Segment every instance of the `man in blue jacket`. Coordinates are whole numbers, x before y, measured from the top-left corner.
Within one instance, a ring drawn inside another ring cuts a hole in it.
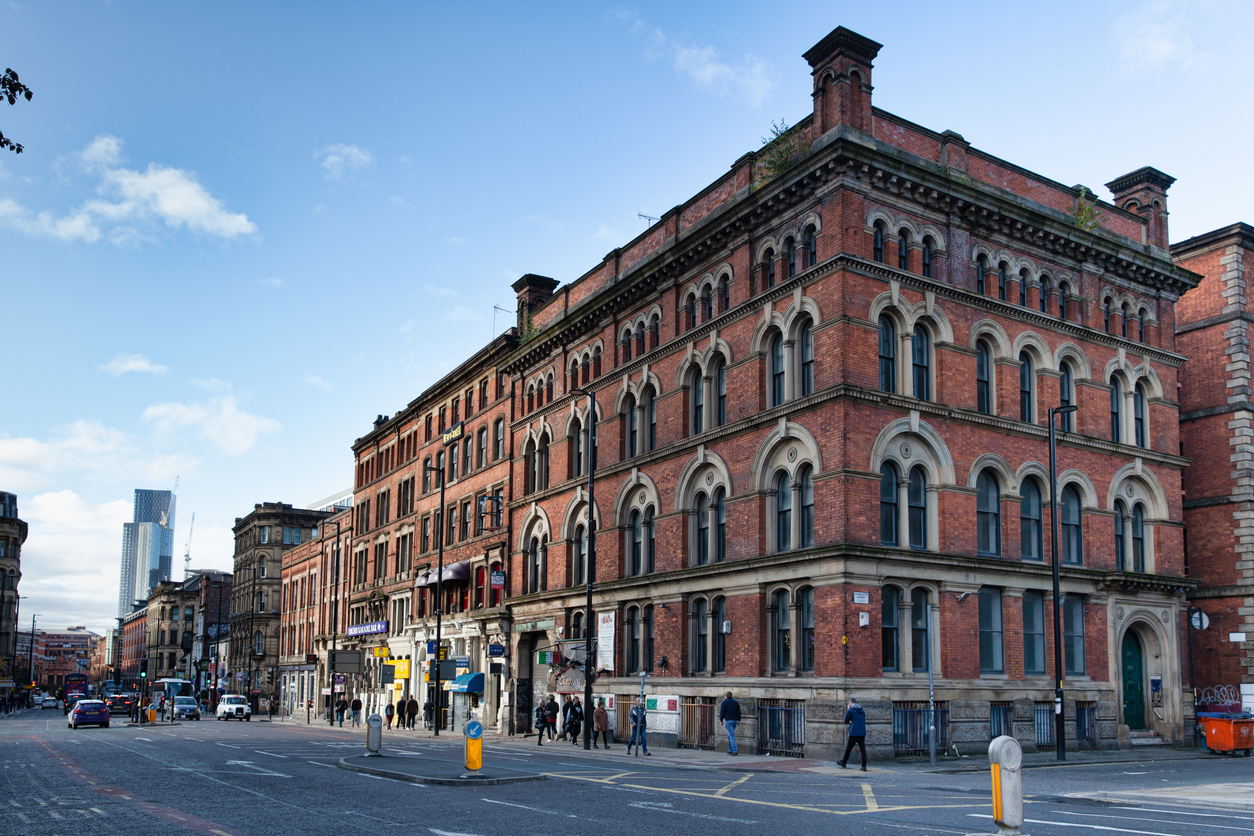
[[[850,697],[844,721],[849,727],[846,749],[843,757],[838,764],[843,770],[846,766],[855,743],[858,747],[861,755],[861,771],[867,772],[867,760],[865,744],[866,727],[865,714],[863,709],[854,698]]]

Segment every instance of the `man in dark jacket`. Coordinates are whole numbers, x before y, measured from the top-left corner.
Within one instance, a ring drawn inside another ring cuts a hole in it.
[[[560,732],[558,736],[558,740],[567,740],[569,717],[572,705],[572,698],[568,693],[564,698],[561,708],[561,721]]]
[[[735,733],[737,725],[741,718],[741,709],[739,704],[733,697],[732,692],[728,691],[723,702],[720,706],[718,719],[725,727],[728,739],[728,754],[735,757],[738,753]]]
[[[841,768],[845,768],[853,748],[856,743],[861,753],[861,771],[867,771],[867,760],[865,744],[866,728],[865,714],[863,708],[851,696],[844,721],[848,726],[848,735],[846,748],[843,757],[838,764]]]
[[[557,722],[560,711],[554,695],[550,694],[546,703],[547,727],[549,739],[553,740],[557,726]]]
[[[342,697],[336,702],[335,706],[336,716],[339,726],[342,727],[345,713],[348,709],[348,702]]]
[[[414,729],[416,718],[419,710],[419,705],[416,699],[412,695],[406,702],[406,723],[408,729]]]

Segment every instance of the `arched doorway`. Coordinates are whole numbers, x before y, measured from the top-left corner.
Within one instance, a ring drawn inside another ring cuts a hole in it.
[[[1122,643],[1121,659],[1123,715],[1124,722],[1131,731],[1146,729],[1145,720],[1144,653],[1142,643],[1134,630],[1129,629],[1125,633]]]

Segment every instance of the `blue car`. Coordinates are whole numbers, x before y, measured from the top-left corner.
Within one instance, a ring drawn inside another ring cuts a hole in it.
[[[110,716],[107,705],[102,700],[82,699],[77,702],[69,713],[68,728],[77,729],[81,725],[97,725],[104,728],[109,728]]]

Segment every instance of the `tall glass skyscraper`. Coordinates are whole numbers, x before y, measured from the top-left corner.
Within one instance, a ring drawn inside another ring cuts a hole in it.
[[[149,590],[162,581],[171,579],[173,560],[173,538],[176,499],[172,491],[135,489],[133,522],[123,525],[118,607],[118,617],[131,613],[134,601],[147,598]]]

